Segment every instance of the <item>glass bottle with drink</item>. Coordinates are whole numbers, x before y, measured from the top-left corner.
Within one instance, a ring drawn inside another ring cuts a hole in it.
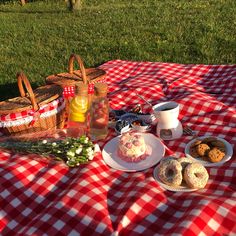
[[[107,84],[103,83],[96,83],[94,86],[94,95],[90,111],[90,135],[92,140],[100,140],[106,138],[108,131],[109,110],[109,102],[107,96],[108,88]]]
[[[75,95],[73,99],[71,101],[69,106],[69,110],[68,125],[67,132],[68,136],[73,137],[78,137],[84,134],[87,135],[88,129],[88,122],[89,104],[88,89],[88,85],[81,82],[82,83],[77,83],[75,86]]]

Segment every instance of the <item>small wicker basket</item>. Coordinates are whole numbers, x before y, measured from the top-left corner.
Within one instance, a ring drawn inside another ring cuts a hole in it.
[[[31,133],[33,132],[44,131],[52,129],[59,129],[64,127],[65,111],[65,104],[63,96],[62,97],[63,90],[60,86],[56,85],[48,85],[39,87],[33,91],[28,79],[22,72],[17,74],[17,80],[19,91],[21,96],[4,101],[0,102],[0,125],[1,131],[6,135],[19,135]],[[27,92],[24,91],[24,86]]]
[[[105,82],[106,73],[104,70],[97,68],[91,68],[85,69],[84,64],[80,56],[75,54],[71,54],[68,65],[68,72],[51,75],[46,78],[46,83],[49,84],[55,84],[59,85],[63,87],[64,91],[63,93],[66,98],[75,96],[74,95],[74,87],[77,82],[84,82],[85,84],[89,84],[89,91],[87,91],[91,94],[93,93],[94,83],[99,82]],[[76,60],[80,68],[80,70],[74,70],[74,64],[75,60]]]

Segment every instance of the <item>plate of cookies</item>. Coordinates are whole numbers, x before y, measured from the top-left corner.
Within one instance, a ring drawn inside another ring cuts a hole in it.
[[[167,190],[175,192],[190,192],[205,188],[208,182],[209,176],[208,172],[204,166],[200,163],[196,161],[186,157],[177,158],[175,157],[164,157],[158,166],[154,169],[153,174],[154,179],[156,180],[161,187]]]
[[[203,137],[198,137],[192,140],[186,145],[185,150],[185,155],[189,158],[191,158],[201,163],[205,166],[218,166],[230,160],[233,154],[233,149],[230,143],[225,140],[222,138],[210,136],[201,136]]]

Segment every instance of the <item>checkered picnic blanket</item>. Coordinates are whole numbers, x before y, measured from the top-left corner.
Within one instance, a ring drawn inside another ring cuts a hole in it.
[[[100,66],[108,73],[106,78],[109,88],[110,107],[114,109],[128,109],[133,106],[144,103],[136,94],[140,94],[153,104],[165,101],[173,100],[180,104],[180,113],[179,118],[184,126],[188,125],[200,135],[213,135],[226,139],[233,147],[234,154],[229,161],[218,167],[207,167],[210,177],[208,183],[204,189],[191,192],[173,192],[163,189],[153,177],[153,171],[155,166],[139,172],[124,172],[110,168],[103,160],[101,154],[97,154],[92,162],[86,165],[70,169],[63,165],[26,155],[21,155],[0,151],[0,235],[150,235],[236,235],[236,104],[236,65],[198,65],[152,62],[137,62],[117,60],[112,60]],[[176,140],[164,142],[176,155],[183,156],[185,147],[192,137],[188,136],[183,136]],[[105,143],[116,135],[111,129],[106,141],[99,144],[102,149]]]

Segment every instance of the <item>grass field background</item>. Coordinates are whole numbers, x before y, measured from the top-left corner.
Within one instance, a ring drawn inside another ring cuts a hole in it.
[[[18,91],[16,84],[16,73],[23,70],[34,87],[44,84],[44,78],[48,75],[58,72],[62,72],[67,70],[68,59],[71,53],[77,53],[83,58],[86,67],[93,67],[101,64],[109,60],[117,59],[141,61],[153,61],[202,64],[234,64],[236,57],[236,0],[194,0],[190,1],[174,0],[84,0],[82,10],[77,12],[68,11],[64,0],[30,1],[23,7],[16,1],[0,0],[0,100],[17,95]]]

